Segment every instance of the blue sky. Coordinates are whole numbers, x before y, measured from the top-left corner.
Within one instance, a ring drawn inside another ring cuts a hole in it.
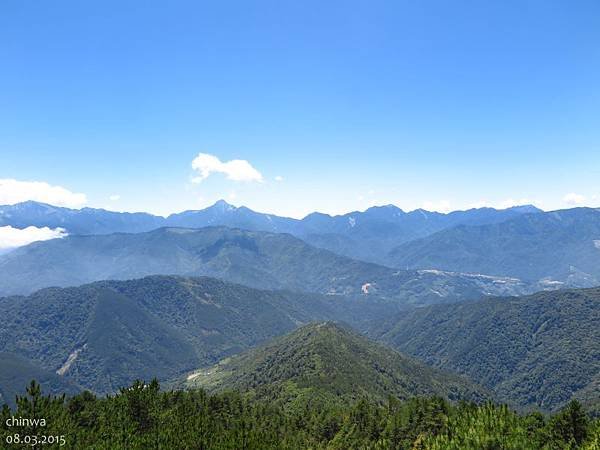
[[[477,205],[503,206],[528,201],[549,210],[577,205],[600,206],[600,2],[539,1],[309,2],[57,1],[5,0],[0,5],[0,180],[17,180],[0,188],[0,202],[26,198],[57,198],[59,203],[164,213],[204,207],[221,198],[262,211],[299,217],[313,210],[338,213],[390,202],[408,210],[420,207],[439,210],[462,209]],[[199,153],[214,155],[223,164],[203,179],[191,164]],[[243,160],[261,176],[237,179],[227,161]]]

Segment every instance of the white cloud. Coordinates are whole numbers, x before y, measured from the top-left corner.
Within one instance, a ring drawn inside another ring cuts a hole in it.
[[[119,194],[116,194],[109,196],[109,200],[113,201],[117,201],[120,200],[121,196]]]
[[[435,211],[445,213],[450,212],[452,209],[451,204],[449,201],[445,200],[441,200],[441,201],[434,202],[428,201],[424,202],[422,208],[428,211]]]
[[[225,174],[227,179],[234,181],[253,182],[251,181],[262,182],[264,177],[246,160],[231,160],[223,163],[219,158],[213,155],[203,153],[199,153],[192,162],[192,168],[200,174],[193,178],[191,182],[199,183],[206,179],[213,173],[220,173]]]
[[[281,176],[279,175],[274,178],[276,180],[274,181],[281,182],[285,179]]]
[[[0,227],[0,250],[10,249],[26,245],[36,241],[42,241],[52,239],[65,237],[67,234],[65,230],[61,228],[51,229],[47,227],[39,228],[32,226],[22,229],[14,228],[10,226]]]
[[[376,192],[374,189],[370,189],[365,193],[360,194],[357,196],[357,200],[362,202],[366,200],[367,199],[368,204],[373,206],[377,205],[378,201],[373,198],[372,198]]]
[[[469,204],[468,209],[476,208],[476,209],[488,207],[493,207],[492,204],[493,203],[486,200],[482,200]]]
[[[580,205],[584,203],[586,199],[584,195],[573,193],[568,193],[563,197],[563,201],[568,204],[571,205]]]
[[[60,186],[53,186],[45,182],[35,181],[20,181],[13,179],[0,179],[0,204],[4,205],[8,204],[10,205],[30,200],[51,204],[57,206],[71,207],[75,208],[84,205],[87,201],[86,195],[81,193],[74,193]]]

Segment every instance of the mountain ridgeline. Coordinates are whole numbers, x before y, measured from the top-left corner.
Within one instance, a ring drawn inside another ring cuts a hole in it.
[[[166,218],[140,213],[119,213],[89,208],[75,210],[32,202],[0,207],[0,226],[9,225],[20,229],[31,225],[63,228],[72,235],[95,235],[148,232],[163,227],[191,228],[218,227],[239,228],[247,231],[290,234],[317,248],[329,250],[339,255],[401,269],[426,270],[482,274],[519,279],[543,289],[553,289],[561,287],[591,287],[600,283],[600,211],[592,208],[577,208],[546,213],[528,205],[500,210],[481,208],[444,214],[420,210],[405,212],[391,204],[338,216],[313,213],[300,220],[255,212],[245,207],[233,207],[222,200],[205,209],[174,214]]]
[[[55,206],[33,201],[28,201],[12,205],[0,206],[0,226],[10,226],[21,229],[30,226],[56,228],[64,228],[68,233],[81,235],[96,234],[108,234],[116,232],[138,232],[147,231],[164,226],[164,218],[145,213],[124,213],[92,208],[73,209]]]
[[[101,209],[85,208],[78,210],[58,207],[35,202],[27,202],[14,205],[0,206],[0,226],[8,225],[18,228],[24,228],[31,225],[39,227],[63,228],[69,233],[78,235],[144,232],[163,227],[200,228],[211,226],[224,226],[254,231],[291,234],[317,247],[325,248],[341,255],[378,263],[386,263],[388,250],[401,244],[460,224],[477,225],[501,222],[520,215],[541,212],[533,206],[521,206],[500,210],[485,208],[457,211],[447,214],[418,210],[406,212],[392,205],[368,208],[364,213],[358,211],[338,216],[331,216],[319,213],[310,214],[301,220],[256,212],[246,207],[235,207],[222,200],[205,209],[173,214],[166,218],[143,213],[118,213]]]

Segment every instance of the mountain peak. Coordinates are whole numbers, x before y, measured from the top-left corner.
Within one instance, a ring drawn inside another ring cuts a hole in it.
[[[0,208],[15,211],[19,211],[23,213],[46,213],[58,211],[63,210],[68,211],[68,208],[66,208],[55,206],[45,203],[32,200],[28,200],[26,201],[10,205],[4,205],[0,206]]]
[[[226,201],[223,199],[219,199],[221,200],[216,201],[213,205],[206,209],[218,209],[224,211],[232,211],[237,209],[236,207],[230,204]]]
[[[534,213],[543,212],[543,211],[532,204],[528,204],[524,205],[518,205],[507,208],[509,210],[515,211],[523,213]]]
[[[481,400],[486,397],[485,391],[461,377],[441,372],[411,358],[371,341],[344,325],[334,322],[318,322],[303,326],[262,346],[224,360],[209,369],[203,369],[187,376],[186,386],[192,388],[201,387],[211,391],[238,389],[255,397],[284,402],[309,401],[314,398],[328,397],[333,401],[352,401],[365,396],[382,402],[390,395],[400,398],[407,398],[417,395],[438,395],[453,399]]]
[[[51,208],[55,209],[60,207],[55,206],[45,203],[37,201],[31,200],[26,200],[26,201],[15,204],[11,206],[20,207],[26,207],[47,208]]]
[[[365,212],[374,212],[378,211],[396,213],[404,213],[404,211],[400,208],[392,204],[388,204],[386,205],[381,205],[369,207]]]

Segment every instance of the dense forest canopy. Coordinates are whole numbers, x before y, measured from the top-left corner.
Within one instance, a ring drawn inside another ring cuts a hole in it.
[[[70,398],[63,396],[43,396],[39,385],[33,381],[27,389],[27,394],[17,399],[17,408],[12,410],[5,406],[0,413],[2,421],[1,435],[3,448],[20,448],[6,443],[31,441],[32,437],[53,436],[63,440],[65,449],[132,450],[141,449],[275,449],[456,449],[467,450],[498,449],[516,450],[529,449],[574,449],[597,450],[600,446],[600,421],[588,418],[578,402],[574,401],[552,417],[537,413],[519,415],[505,406],[468,403],[451,404],[439,397],[423,397],[400,401],[391,397],[381,404],[363,399],[347,404],[297,404],[293,410],[260,401],[251,401],[238,393],[232,392],[210,395],[202,390],[162,392],[155,379],[148,384],[139,381],[115,395],[99,398],[87,391]],[[13,418],[44,419],[46,426],[6,426]]]

